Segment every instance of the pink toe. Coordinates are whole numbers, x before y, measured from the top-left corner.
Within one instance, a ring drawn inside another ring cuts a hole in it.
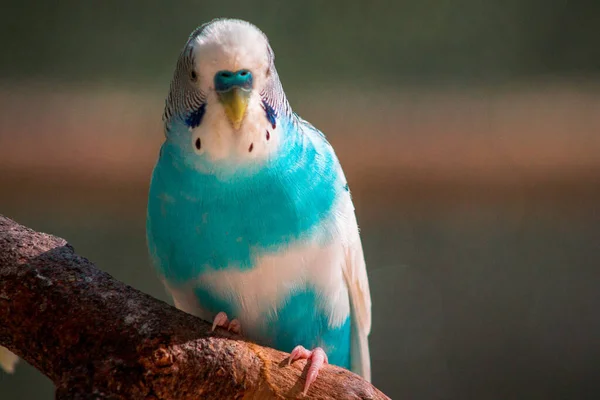
[[[288,365],[289,365],[293,362],[300,359],[306,359],[310,358],[312,352],[300,345],[297,345],[292,351],[288,360]]]
[[[288,360],[288,365],[297,360],[302,359],[310,359],[310,364],[309,362],[303,393],[305,396],[313,382],[317,379],[319,371],[323,365],[328,363],[328,359],[326,354],[322,348],[318,347],[311,351],[310,351],[300,345],[293,349]]]
[[[226,313],[222,312],[219,312],[215,317],[213,321],[212,330],[214,331],[217,326],[223,327],[227,327],[229,323],[229,321]]]
[[[311,384],[317,379],[318,374],[320,370],[324,364],[328,363],[327,355],[322,348],[316,348],[311,352],[310,361],[311,359],[310,365],[307,372],[305,384],[303,394],[307,393],[309,389]]]
[[[238,319],[234,319],[229,323],[228,330],[234,332],[232,333],[241,334],[241,324],[239,320]]]

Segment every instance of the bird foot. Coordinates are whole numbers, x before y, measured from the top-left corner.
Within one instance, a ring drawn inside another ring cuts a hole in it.
[[[290,354],[288,365],[297,360],[302,359],[306,359],[311,361],[307,371],[303,394],[306,395],[311,384],[315,381],[322,366],[328,363],[328,359],[326,354],[322,348],[318,347],[311,351],[310,351],[300,345],[294,348]]]
[[[215,317],[213,321],[212,330],[213,332],[217,326],[227,329],[227,330],[237,334],[241,334],[241,322],[237,319],[229,320],[227,314],[224,312],[219,312]]]

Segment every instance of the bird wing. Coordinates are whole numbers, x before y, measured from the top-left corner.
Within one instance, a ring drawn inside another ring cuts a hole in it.
[[[371,328],[371,298],[365,261],[354,208],[349,191],[346,192],[342,204],[343,225],[345,235],[344,240],[345,259],[343,263],[343,274],[350,298],[351,316],[351,370],[370,382],[371,372],[368,338]],[[326,142],[328,151],[335,152],[327,141],[323,133],[308,122],[297,116],[296,117],[300,122],[304,132],[309,134],[312,139],[318,142]],[[347,188],[345,175],[338,163],[340,180],[342,179]]]
[[[345,249],[345,261],[343,268],[344,277],[349,293],[351,312],[351,370],[360,375],[366,380],[371,381],[371,371],[368,338],[371,328],[371,300],[367,272],[354,209],[350,200],[350,211],[347,217],[348,240]]]

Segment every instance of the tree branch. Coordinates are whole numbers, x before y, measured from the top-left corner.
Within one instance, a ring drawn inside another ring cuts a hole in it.
[[[305,361],[299,361],[287,367],[287,354],[251,343],[224,331],[211,332],[209,324],[121,283],[98,269],[88,260],[76,254],[71,246],[63,239],[34,231],[0,215],[0,343],[20,356],[51,379],[56,385],[56,398],[61,399],[107,398],[114,399],[223,399],[294,398],[300,396],[303,386]],[[324,366],[306,398],[325,399],[388,399],[385,395],[355,374],[335,366]]]

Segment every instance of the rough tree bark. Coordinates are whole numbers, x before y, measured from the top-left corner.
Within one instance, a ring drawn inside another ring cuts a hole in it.
[[[96,268],[90,261],[78,255],[65,240],[46,234],[36,232],[0,215],[0,344],[9,348],[47,376],[56,384],[56,399],[227,399],[292,398],[301,397],[306,362],[301,360],[287,367],[287,354],[251,343],[224,331],[211,332],[209,324],[122,283]],[[388,399],[385,395],[355,374],[334,366],[326,366],[310,389],[307,398],[322,399]]]

